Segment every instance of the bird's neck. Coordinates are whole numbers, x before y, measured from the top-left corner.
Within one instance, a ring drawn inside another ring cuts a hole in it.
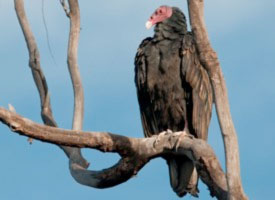
[[[185,22],[183,21],[179,21],[167,20],[163,22],[157,24],[154,31],[155,31],[154,39],[157,41],[165,39],[174,40],[183,37],[187,32],[187,27]]]

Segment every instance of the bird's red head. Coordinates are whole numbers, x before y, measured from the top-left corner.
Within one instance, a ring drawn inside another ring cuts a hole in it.
[[[147,22],[146,23],[146,28],[149,29],[154,25],[165,20],[166,19],[172,16],[172,12],[173,12],[171,7],[167,6],[160,6],[151,16]]]

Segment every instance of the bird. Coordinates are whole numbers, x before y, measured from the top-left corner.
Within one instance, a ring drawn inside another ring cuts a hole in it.
[[[187,30],[187,24],[185,14],[178,8],[164,5],[157,8],[146,23],[146,28],[150,28],[154,26],[154,35],[143,40],[138,48],[135,59],[135,81],[140,112],[144,135],[146,137],[150,137],[169,130],[173,132],[184,131],[196,138],[207,140],[208,134],[208,129],[211,118],[213,99],[213,91],[208,73],[203,64],[200,60],[198,51],[195,42],[195,38],[192,32]],[[186,156],[166,155],[162,157],[167,161],[170,178],[170,185],[179,197],[182,197],[188,193],[198,198],[198,182],[199,176],[192,160]]]

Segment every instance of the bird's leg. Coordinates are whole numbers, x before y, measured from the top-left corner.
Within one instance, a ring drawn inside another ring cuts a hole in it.
[[[185,118],[185,124],[184,129],[183,131],[175,132],[175,136],[178,136],[179,134],[179,137],[176,143],[175,147],[176,151],[177,151],[180,146],[181,143],[186,135],[190,135],[189,132],[188,126],[188,122]]]
[[[156,137],[156,139],[153,144],[153,147],[156,148],[156,147],[159,143],[161,140],[160,138],[168,134],[174,133],[169,129],[167,129],[167,131],[160,132]]]

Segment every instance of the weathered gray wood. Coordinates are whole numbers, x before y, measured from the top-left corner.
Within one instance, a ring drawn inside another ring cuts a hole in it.
[[[73,86],[74,96],[74,107],[73,128],[75,130],[81,130],[82,128],[84,112],[84,93],[81,80],[78,64],[78,46],[79,42],[80,24],[80,12],[78,2],[78,0],[69,0],[69,5],[70,13],[69,11],[70,25],[69,42],[68,46],[67,59],[68,67],[70,74]]]
[[[188,155],[195,163],[202,180],[206,183],[210,190],[212,196],[215,196],[219,199],[227,199],[227,188],[225,176],[212,148],[203,140],[195,138],[183,132],[171,133],[171,132],[148,138],[131,138],[106,132],[88,132],[73,130],[67,130],[38,124],[28,119],[24,118],[13,112],[0,107],[0,120],[12,129],[12,131],[35,139],[54,144],[85,148],[91,148],[106,152],[116,152],[122,157],[120,161],[111,168],[99,171],[95,171],[87,170],[79,165],[74,165],[76,178],[79,183],[93,187],[100,188],[104,188],[114,186],[126,181],[134,175],[149,161],[154,158],[159,157],[165,154]]]
[[[78,65],[78,49],[80,29],[80,12],[79,7],[78,0],[68,0],[69,8],[69,12],[65,14],[70,18],[70,27],[69,40],[67,54],[67,60],[68,68],[72,82],[73,89],[74,93],[74,111],[72,125],[72,130],[82,130],[84,113],[84,90],[83,90],[81,78]],[[83,166],[79,166],[78,158],[82,158],[81,151],[79,148],[75,148],[71,155],[70,164],[70,172],[73,177],[77,182],[81,182],[79,174],[81,174],[78,169],[79,167],[83,168]],[[85,168],[80,172],[85,172]],[[63,4],[64,11],[66,11]],[[87,165],[88,167],[88,162]]]
[[[57,124],[54,119],[52,112],[49,92],[46,79],[40,64],[40,59],[39,50],[36,43],[35,38],[32,32],[25,13],[24,6],[24,0],[14,0],[15,8],[18,20],[26,41],[27,47],[29,54],[29,65],[31,69],[33,77],[39,93],[41,105],[41,116],[43,120],[44,124],[51,126],[57,127]],[[86,168],[88,167],[88,162],[83,158],[79,152],[79,150],[71,147],[63,146],[59,146],[65,153],[69,158],[83,167]]]
[[[226,172],[227,182],[229,190],[229,194],[228,198],[234,200],[247,199],[242,186],[241,180],[240,169],[239,152],[237,136],[231,116],[228,98],[226,85],[223,76],[221,68],[216,52],[211,47],[206,28],[204,20],[204,0],[188,0],[188,6],[189,10],[190,22],[192,29],[196,39],[195,39],[200,55],[200,59],[204,65],[207,70],[210,77],[214,92],[216,109],[219,122],[224,143],[225,148],[226,162]]]

